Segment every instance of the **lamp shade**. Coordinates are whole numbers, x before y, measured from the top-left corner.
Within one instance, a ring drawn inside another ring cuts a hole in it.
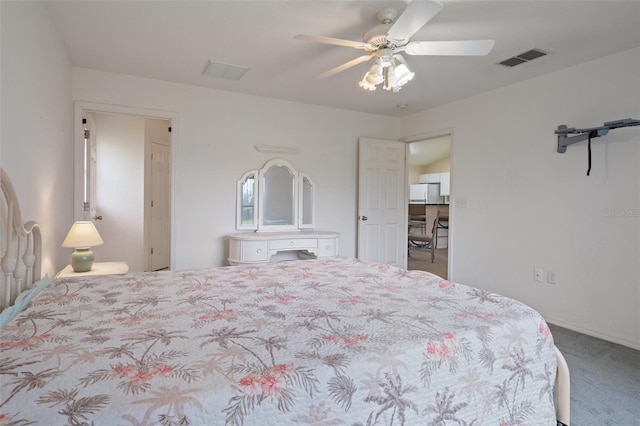
[[[95,226],[92,221],[78,221],[73,224],[62,244],[63,247],[80,248],[86,248],[101,245],[104,243]]]
[[[396,83],[399,87],[403,86],[415,77],[415,73],[411,72],[406,64],[402,63],[395,68],[394,73],[396,77]]]

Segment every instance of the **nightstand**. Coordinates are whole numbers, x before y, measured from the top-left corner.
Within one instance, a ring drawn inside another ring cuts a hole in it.
[[[93,265],[91,270],[87,272],[74,272],[70,264],[68,265],[62,270],[56,274],[56,278],[67,278],[97,275],[125,274],[129,269],[127,262],[95,262]]]

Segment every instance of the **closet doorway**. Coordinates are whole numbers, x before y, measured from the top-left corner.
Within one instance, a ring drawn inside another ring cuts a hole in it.
[[[407,166],[409,202],[408,209],[408,250],[407,269],[429,271],[447,280],[449,271],[449,229],[451,225],[449,215],[451,164],[451,134],[432,138],[420,140],[408,143]]]
[[[171,268],[171,212],[172,187],[171,183],[172,117],[148,113],[124,107],[113,107],[102,105],[81,105],[76,107],[76,118],[81,125],[76,138],[75,157],[75,220],[92,220],[104,240],[104,245],[93,248],[97,262],[127,261],[130,271],[135,272],[167,269]]]

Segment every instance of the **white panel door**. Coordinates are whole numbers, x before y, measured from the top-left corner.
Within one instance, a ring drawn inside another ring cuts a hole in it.
[[[95,191],[97,215],[103,219],[94,222],[105,243],[93,249],[97,262],[118,261],[127,261],[132,272],[142,271],[144,266],[144,166],[144,118],[132,115],[92,112],[96,128],[96,137],[97,153]]]
[[[170,185],[171,183],[170,146],[160,143],[152,142],[151,147],[152,152],[151,163],[151,197],[150,242],[151,270],[155,271],[162,269],[169,268],[170,264],[170,235],[171,215]]]
[[[358,259],[389,264],[405,268],[406,262],[407,243],[406,239],[407,231],[407,202],[405,194],[406,187],[405,180],[405,156],[406,146],[404,142],[361,138],[359,142],[359,189],[358,212]]]
[[[87,112],[83,118],[84,132],[84,180],[83,199],[84,203],[83,212],[83,220],[87,221],[98,220],[102,219],[97,213],[96,186],[97,160],[96,127],[91,113]]]

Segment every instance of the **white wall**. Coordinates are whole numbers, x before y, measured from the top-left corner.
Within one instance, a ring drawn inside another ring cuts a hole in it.
[[[424,167],[421,174],[438,173],[443,173],[450,172],[450,158],[449,157],[429,164]]]
[[[42,2],[20,2],[0,1],[1,21],[1,113],[0,152],[1,164],[13,182],[21,204],[23,221],[34,220],[41,224],[43,239],[43,272],[52,275],[69,262],[70,252],[60,246],[73,221],[72,208],[72,131],[71,66],[66,52]]]
[[[467,200],[468,208],[452,208],[452,279],[516,298],[536,308],[551,322],[634,347],[640,348],[640,149],[640,127],[612,130],[607,136],[592,140],[593,162],[591,176],[587,177],[587,143],[572,144],[564,155],[556,153],[557,138],[553,131],[561,124],[579,128],[598,126],[607,121],[625,118],[640,118],[640,49],[634,49],[413,115],[402,121],[402,133],[406,137],[453,128],[452,163],[452,206],[458,200]],[[533,281],[533,267],[556,272],[558,284],[537,283]]]
[[[246,170],[259,168],[269,159],[279,156],[290,161],[295,168],[310,175],[316,186],[316,229],[340,232],[340,255],[356,256],[357,158],[357,140],[363,136],[392,139],[398,136],[398,119],[276,100],[91,70],[73,68],[73,100],[169,111],[176,114],[173,137],[173,269],[216,266],[226,264],[227,251],[224,235],[235,232],[235,204],[236,182]],[[280,155],[260,153],[253,149],[255,145],[297,146],[301,148],[300,154]]]

